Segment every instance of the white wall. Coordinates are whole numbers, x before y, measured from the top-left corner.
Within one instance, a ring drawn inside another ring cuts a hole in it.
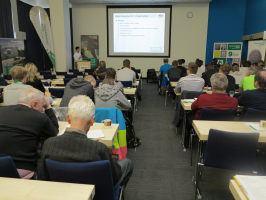
[[[171,64],[173,60],[184,58],[187,64],[190,62],[194,62],[197,58],[201,59],[205,62],[206,47],[209,3],[176,3],[172,8],[172,19],[171,42],[171,54],[169,59]],[[73,33],[74,47],[81,45],[80,35],[99,35],[99,59],[106,61],[107,67],[112,67],[117,69],[122,67],[122,63],[125,58],[113,57],[107,57],[107,36],[106,7],[102,4],[72,4]],[[147,69],[152,68],[158,70],[163,63],[163,58],[129,58],[131,65],[137,69],[142,69],[143,73],[143,77],[146,77],[146,73]],[[193,18],[187,18],[187,12],[193,12]]]

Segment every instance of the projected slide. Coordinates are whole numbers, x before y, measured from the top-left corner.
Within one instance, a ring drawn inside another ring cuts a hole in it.
[[[165,39],[165,13],[113,13],[113,49],[114,53],[164,53],[165,49],[165,43],[164,45]]]

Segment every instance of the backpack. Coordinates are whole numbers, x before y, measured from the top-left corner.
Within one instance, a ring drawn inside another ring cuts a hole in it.
[[[134,128],[128,117],[125,117],[126,123],[126,130],[127,146],[129,148],[135,148],[141,145],[141,141],[137,136],[136,138]]]
[[[167,87],[166,86],[162,86],[160,89],[160,95],[165,95],[167,90]]]

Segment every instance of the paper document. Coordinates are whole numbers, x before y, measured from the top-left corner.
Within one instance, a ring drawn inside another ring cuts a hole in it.
[[[242,190],[248,198],[248,199],[253,200],[265,200],[266,198],[266,189],[265,191],[266,183],[266,176],[251,176],[239,175],[235,175],[234,178]]]
[[[56,104],[57,103],[59,102],[57,101],[53,101],[52,106]]]
[[[259,124],[249,123],[245,123],[246,125],[253,129],[257,131],[266,131],[266,128],[262,127],[259,126]]]
[[[192,103],[196,100],[193,99],[183,99],[183,103]]]
[[[99,130],[92,130],[88,131],[87,136],[90,140],[91,139],[104,138],[105,137],[102,131],[100,130],[102,129],[97,129]],[[70,125],[68,125],[64,128],[65,129],[58,134],[58,135],[62,135],[65,131],[67,127],[70,127]]]

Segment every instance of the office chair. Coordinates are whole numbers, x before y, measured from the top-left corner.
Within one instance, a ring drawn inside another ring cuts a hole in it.
[[[52,73],[50,71],[46,72],[41,71],[40,74],[41,75],[52,75]]]
[[[50,92],[52,96],[54,96],[58,98],[62,98],[64,94],[64,89],[66,88],[49,88],[49,92]]]
[[[77,75],[75,74],[71,75],[73,74],[67,74],[66,73],[65,78],[77,78]]]
[[[65,87],[66,85],[69,81],[73,79],[74,78],[65,78],[63,79],[64,83]]]
[[[12,80],[12,79],[11,75],[4,75],[4,78],[7,80]]]
[[[7,157],[0,157],[0,177],[18,178],[20,178],[20,176],[14,163],[12,158],[9,156],[5,156]]]
[[[56,75],[66,75],[68,73],[66,72],[56,72]]]
[[[124,88],[125,87],[131,87],[132,89],[132,81],[120,81]]]
[[[43,75],[44,79],[56,79],[56,75],[45,74]]]
[[[7,81],[0,81],[0,86],[7,86],[8,85]]]
[[[266,110],[261,110],[250,108],[248,108],[246,113],[245,116],[244,121],[253,122],[259,122],[261,120],[265,120],[266,116]]]

